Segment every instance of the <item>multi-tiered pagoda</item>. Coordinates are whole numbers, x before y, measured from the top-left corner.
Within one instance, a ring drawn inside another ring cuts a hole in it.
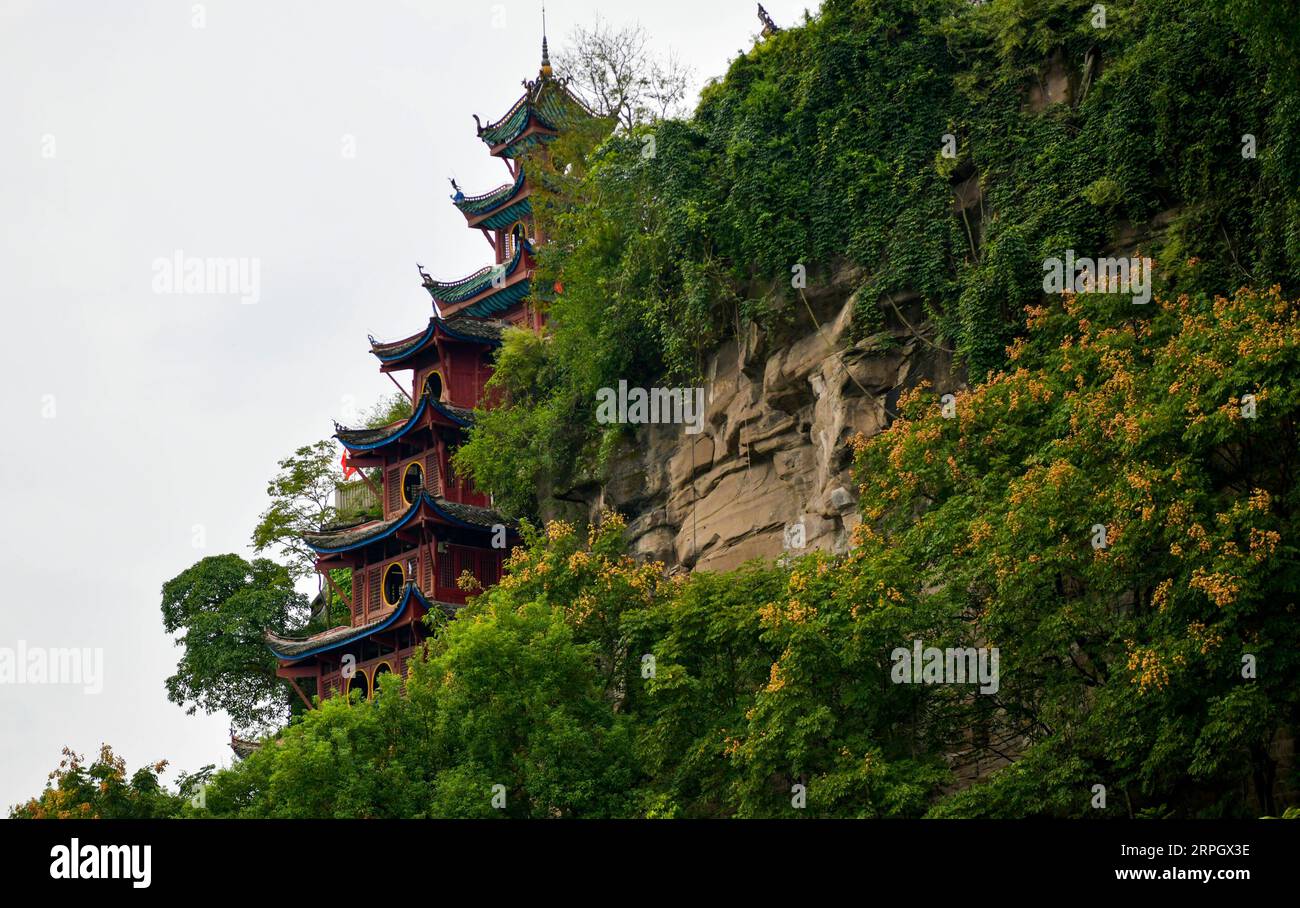
[[[545,160],[546,146],[577,116],[591,116],[552,73],[544,36],[539,78],[524,83],[525,92],[503,117],[485,127],[476,116],[479,137],[508,168],[510,181],[483,195],[467,197],[457,187],[453,202],[473,229],[481,230],[494,250],[494,262],[454,283],[438,281],[419,271],[433,300],[433,316],[420,332],[397,342],[370,342],[383,374],[408,376],[413,411],[409,418],[377,429],[336,428],[348,467],[377,474],[383,481],[373,486],[379,513],[357,523],[327,528],[304,539],[317,556],[316,568],[351,611],[350,623],[301,640],[268,635],[268,643],[279,663],[278,672],[310,707],[310,698],[299,682],[306,681],[321,698],[347,691],[370,697],[381,673],[403,673],[408,658],[421,646],[429,628],[423,618],[433,610],[451,617],[467,600],[461,579],[466,572],[483,588],[498,582],[513,530],[468,478],[456,475],[451,459],[472,423],[474,408],[480,405],[505,325],[542,329],[542,317],[530,303],[534,245],[533,191],[522,159]]]

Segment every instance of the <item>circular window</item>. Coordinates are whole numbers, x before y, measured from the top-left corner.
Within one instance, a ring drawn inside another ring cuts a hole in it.
[[[383,596],[386,604],[390,606],[396,606],[400,601],[406,582],[405,573],[400,563],[392,563],[385,571],[383,585]]]
[[[413,503],[423,490],[424,484],[423,467],[417,462],[412,462],[406,469],[403,475],[402,493],[405,502],[408,506]]]
[[[426,379],[424,385],[424,395],[435,401],[440,401],[442,397],[443,384],[441,375],[436,371],[431,373]]]

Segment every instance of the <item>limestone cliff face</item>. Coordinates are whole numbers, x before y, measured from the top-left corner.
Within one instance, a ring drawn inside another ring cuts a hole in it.
[[[806,550],[844,551],[859,518],[849,442],[856,434],[874,435],[889,425],[899,394],[926,379],[942,394],[958,385],[950,354],[932,344],[933,334],[916,300],[885,301],[883,328],[854,343],[852,323],[860,274],[846,268],[825,286],[805,291],[807,305],[798,302],[787,325],[766,333],[752,325],[716,349],[705,361],[705,429],[693,436],[680,425],[640,426],[613,458],[605,480],[571,490],[565,499],[582,501],[590,519],[607,506],[627,516],[632,550],[639,557],[661,561],[675,570],[728,570],[751,558],[775,559],[802,533]]]

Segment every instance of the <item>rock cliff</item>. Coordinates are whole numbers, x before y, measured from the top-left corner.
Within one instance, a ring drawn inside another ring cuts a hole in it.
[[[612,458],[604,480],[570,490],[564,499],[583,502],[587,519],[609,507],[627,516],[632,550],[639,557],[661,561],[676,570],[727,570],[753,558],[773,559],[789,549],[844,551],[859,517],[851,474],[851,439],[859,433],[873,435],[889,425],[899,394],[925,380],[942,394],[959,384],[950,353],[938,345],[918,299],[885,300],[873,333],[852,330],[862,274],[846,267],[823,285],[805,290],[782,326],[765,331],[752,324],[714,350],[704,363],[706,413],[702,432],[691,436],[682,425],[638,426]]]

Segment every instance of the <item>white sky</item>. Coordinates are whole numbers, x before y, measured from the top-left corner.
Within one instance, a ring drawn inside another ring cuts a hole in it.
[[[96,647],[104,652],[104,690],[95,696],[77,687],[0,684],[0,812],[39,791],[65,744],[89,755],[107,741],[135,767],[165,757],[181,770],[230,759],[226,716],[189,716],[167,700],[163,684],[180,654],[160,627],[159,586],[203,556],[246,549],[277,461],[300,445],[328,436],[350,400],[363,409],[393,389],[367,352],[366,334],[391,340],[418,331],[432,311],[414,263],[440,278],[458,278],[487,263],[490,248],[450,205],[447,177],[454,174],[470,195],[491,189],[508,177],[475,136],[472,113],[491,120],[503,114],[538,70],[540,28],[538,0],[379,0],[365,4],[340,0],[82,0],[0,0],[0,306],[0,503],[0,647]],[[547,17],[553,54],[575,24],[638,22],[704,79],[718,75],[758,31],[754,0],[658,0],[654,2],[550,0]],[[177,251],[197,257],[252,257],[260,261],[260,302],[242,306],[236,296],[159,295],[152,292],[153,262]],[[765,0],[777,22],[792,25],[815,0]],[[192,27],[195,6],[204,7],[206,27]],[[342,154],[346,135],[355,139],[355,158]],[[207,546],[194,547],[194,527],[202,526]]]

